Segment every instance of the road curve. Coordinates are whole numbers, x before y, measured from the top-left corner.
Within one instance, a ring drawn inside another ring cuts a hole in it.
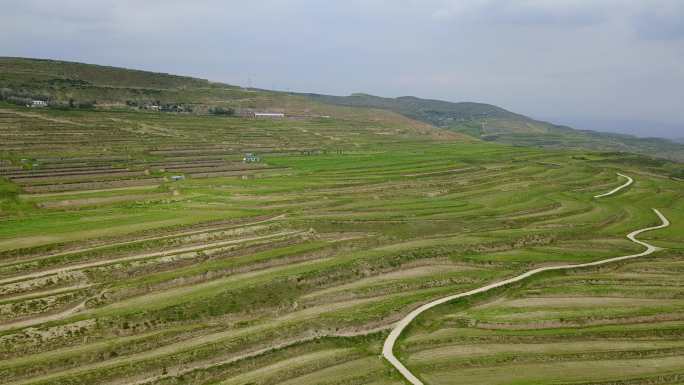
[[[394,346],[397,340],[406,327],[416,318],[422,313],[432,308],[459,298],[466,297],[485,292],[523,280],[529,277],[545,271],[562,270],[596,266],[650,255],[660,249],[637,239],[635,237],[644,232],[668,227],[670,224],[669,220],[657,209],[653,209],[662,223],[657,226],[636,230],[627,235],[628,239],[647,248],[643,252],[636,254],[606,259],[593,262],[580,264],[543,267],[531,270],[515,277],[491,284],[466,292],[445,297],[425,304],[414,310],[398,322],[387,338],[384,344],[382,354],[401,374],[407,381],[414,385],[424,385],[422,381],[419,379],[401,363],[393,353]],[[612,191],[610,194],[632,183],[631,177],[630,182]]]
[[[612,195],[625,188],[631,185],[634,181],[632,178],[626,175],[619,173],[617,173],[617,175],[622,177],[627,178],[627,182],[608,192],[603,194],[595,195],[594,198],[601,198],[603,197]]]

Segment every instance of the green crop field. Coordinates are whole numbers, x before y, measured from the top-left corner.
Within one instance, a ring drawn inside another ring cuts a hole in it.
[[[648,257],[597,267],[545,273],[489,293],[440,305],[420,315],[400,337],[394,353],[427,384],[684,384],[684,181],[672,176],[683,171],[682,164],[630,154],[506,146],[435,128],[389,111],[311,103],[311,108],[327,115],[278,120],[111,109],[35,109],[6,104],[0,107],[0,384],[337,384],[403,384],[402,376],[381,356],[382,344],[394,324],[419,305],[523,273],[536,267],[588,262],[642,252],[644,248],[626,239],[626,233],[661,223],[651,208],[657,208],[672,222],[670,227],[638,235],[640,239],[662,248]],[[211,87],[196,79],[173,77],[172,87]],[[625,182],[615,172],[631,176],[636,182],[613,195],[595,199]],[[168,78],[155,74],[143,86],[165,88]],[[122,75],[107,71],[107,85],[116,85]],[[259,162],[242,162],[247,152],[258,154]],[[292,103],[302,109],[307,100],[293,95]],[[123,78],[135,83],[142,75],[134,71]]]

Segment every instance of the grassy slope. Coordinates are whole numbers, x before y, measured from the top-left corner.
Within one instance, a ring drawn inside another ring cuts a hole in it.
[[[154,384],[196,383],[321,383],[332,378],[352,384],[396,383],[396,376],[377,357],[383,333],[362,336],[375,328],[385,327],[417,304],[442,295],[472,288],[542,263],[594,260],[636,250],[623,236],[628,231],[654,222],[650,207],[658,206],[673,220],[673,228],[651,235],[657,245],[681,249],[682,200],[680,183],[662,176],[668,171],[658,164],[644,165],[624,155],[549,151],[441,139],[412,130],[392,137],[383,133],[397,125],[360,116],[355,120],[257,122],[231,118],[136,113],[40,111],[26,117],[21,109],[4,108],[1,129],[4,134],[14,134],[13,127],[36,127],[47,140],[60,132],[122,127],[122,123],[164,127],[171,136],[139,135],[129,145],[116,141],[126,136],[98,137],[97,143],[43,147],[30,141],[12,152],[11,160],[27,156],[42,160],[36,170],[63,169],[66,161],[95,162],[104,147],[109,158],[124,154],[129,168],[147,167],[156,172],[149,162],[191,163],[225,141],[219,156],[228,160],[240,155],[242,145],[271,147],[274,152],[262,154],[267,165],[287,172],[254,174],[255,178],[227,177],[193,178],[147,190],[69,191],[54,195],[17,193],[16,185],[5,184],[5,194],[18,204],[0,222],[0,278],[10,281],[0,285],[0,335],[4,355],[0,371],[13,381],[40,384],[114,383],[145,379]],[[412,365],[438,383],[460,364],[427,363],[413,358],[412,338],[423,329],[417,327],[402,346]],[[590,197],[619,183],[613,170],[626,172],[638,179],[635,187],[609,200],[597,202]],[[303,147],[332,143],[343,152],[309,155],[284,151],[282,133]],[[677,313],[676,288],[659,308],[660,312]],[[500,313],[473,309],[473,318],[485,322]],[[85,204],[44,209],[36,205],[58,201]],[[288,347],[232,362],[237,358],[282,344]],[[28,274],[39,274],[22,285],[8,282]],[[454,324],[437,318],[437,329],[450,331]],[[261,224],[249,224],[282,213],[287,217]],[[601,316],[609,321],[624,313],[612,309]],[[47,281],[39,272],[63,271]],[[67,311],[83,302],[85,308],[73,315]],[[433,342],[420,349],[441,349],[441,342]],[[639,352],[642,346],[625,345],[624,351]],[[129,196],[128,201],[95,200]],[[449,306],[439,312],[451,321]],[[617,374],[604,371],[601,378],[612,378]],[[564,313],[550,313],[549,317],[570,317]],[[318,334],[332,337],[310,340]]]
[[[681,181],[669,177],[680,165],[627,154],[546,150],[467,141],[391,112],[317,104],[321,110],[335,111],[332,119],[264,121],[224,117],[103,110],[91,111],[36,110],[0,105],[0,171],[7,177],[0,182],[0,369],[1,382],[35,384],[147,383],[152,384],[400,384],[397,374],[378,357],[386,328],[416,305],[447,294],[464,291],[541,264],[587,261],[631,253],[638,248],[623,238],[627,232],[655,222],[651,207],[658,207],[673,221],[671,228],[642,236],[663,248],[652,264],[641,262],[559,276],[548,276],[498,294],[491,303],[454,303],[422,316],[399,346],[401,356],[431,383],[508,383],[512,372],[517,383],[595,382],[614,380],[621,384],[676,384],[683,371],[680,266],[684,212]],[[621,184],[615,170],[634,176],[636,183],[627,190],[600,202],[591,197]],[[240,160],[245,151],[258,151],[263,163],[245,166]],[[157,178],[145,185],[121,188],[120,183]],[[463,357],[463,348],[481,352],[473,361]],[[186,174],[185,181],[170,182],[169,175]],[[219,175],[203,175],[204,168],[226,172]],[[112,168],[140,174],[107,174]],[[64,174],[88,184],[71,185]],[[259,93],[259,103],[271,103]],[[590,362],[594,370],[580,370]]]
[[[199,79],[165,74],[86,64],[67,62],[18,58],[0,58],[0,88],[5,90],[5,94],[45,99],[58,103],[65,103],[72,99],[78,102],[96,101],[99,108],[126,108],[126,101],[142,104],[182,104],[194,107],[196,112],[206,112],[209,107],[224,107],[266,109],[284,109],[293,114],[310,113],[344,115],[349,115],[348,109],[320,105],[303,98],[265,91],[255,91]]]
[[[66,82],[70,80],[80,81],[84,85],[92,84],[99,86],[108,86],[118,88],[143,88],[156,89],[197,88],[206,87],[211,84],[206,80],[160,73],[125,69],[121,68],[63,61],[2,57],[0,60],[4,82],[16,79],[18,85],[20,81],[44,81],[49,84],[50,79],[55,84],[60,84],[59,80]]]
[[[151,104],[179,104],[191,107],[197,113],[204,114],[213,107],[283,111],[293,115],[329,115],[341,119],[359,119],[384,121],[422,129],[430,129],[427,124],[406,118],[396,113],[371,109],[355,109],[319,103],[305,97],[264,90],[246,90],[239,87],[188,77],[80,63],[33,59],[0,57],[0,89],[6,95],[45,99],[58,104],[67,104],[71,98],[77,103],[95,101],[98,109],[131,111],[125,103],[134,102],[140,105]]]

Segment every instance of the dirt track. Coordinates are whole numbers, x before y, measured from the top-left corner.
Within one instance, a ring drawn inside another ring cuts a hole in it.
[[[118,258],[81,263],[48,270],[44,270],[18,276],[0,279],[0,284],[10,283],[30,279],[38,278],[50,275],[54,275],[71,271],[108,265],[142,259],[167,256],[181,253],[198,251],[259,240],[264,240],[301,233],[296,231],[285,231],[267,235],[210,243],[173,249],[165,251],[141,254]]]
[[[612,195],[625,188],[631,185],[634,181],[632,178],[626,175],[620,174],[622,173],[617,173],[617,175],[622,177],[627,178],[627,182],[608,192],[603,194],[600,194],[593,197],[595,198],[600,198]]]
[[[119,246],[137,243],[145,241],[168,239],[177,237],[188,236],[221,230],[227,230],[236,228],[252,226],[282,219],[286,216],[281,214],[277,216],[249,223],[228,225],[221,225],[195,230],[178,232],[170,234],[158,236],[154,236],[139,238],[127,241],[112,243],[107,243],[89,247],[74,249],[29,259],[32,261],[47,259],[60,256],[91,251],[115,246]],[[0,266],[6,266],[24,262],[21,260],[15,260],[7,262],[0,262]],[[8,280],[0,280],[0,284],[4,283]]]

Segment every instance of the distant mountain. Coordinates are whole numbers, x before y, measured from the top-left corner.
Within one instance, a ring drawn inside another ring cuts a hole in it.
[[[585,148],[602,151],[631,152],[680,161],[684,161],[684,144],[661,138],[641,138],[629,135],[601,132],[589,130],[580,130],[533,119],[490,104],[467,102],[458,103],[418,98],[409,96],[394,98],[385,98],[359,93],[344,97],[315,94],[303,94],[314,100],[335,105],[358,107],[368,107],[390,110],[411,118],[444,128],[467,134],[483,140],[523,146],[535,146],[559,148]]]
[[[579,127],[590,130],[602,132],[606,132],[633,135],[639,137],[650,137],[665,138],[676,142],[678,138],[682,137],[684,132],[684,125],[682,124],[642,119],[599,118],[566,116],[560,117],[546,116],[542,118],[538,117],[534,118],[542,121],[553,122],[571,127]]]

